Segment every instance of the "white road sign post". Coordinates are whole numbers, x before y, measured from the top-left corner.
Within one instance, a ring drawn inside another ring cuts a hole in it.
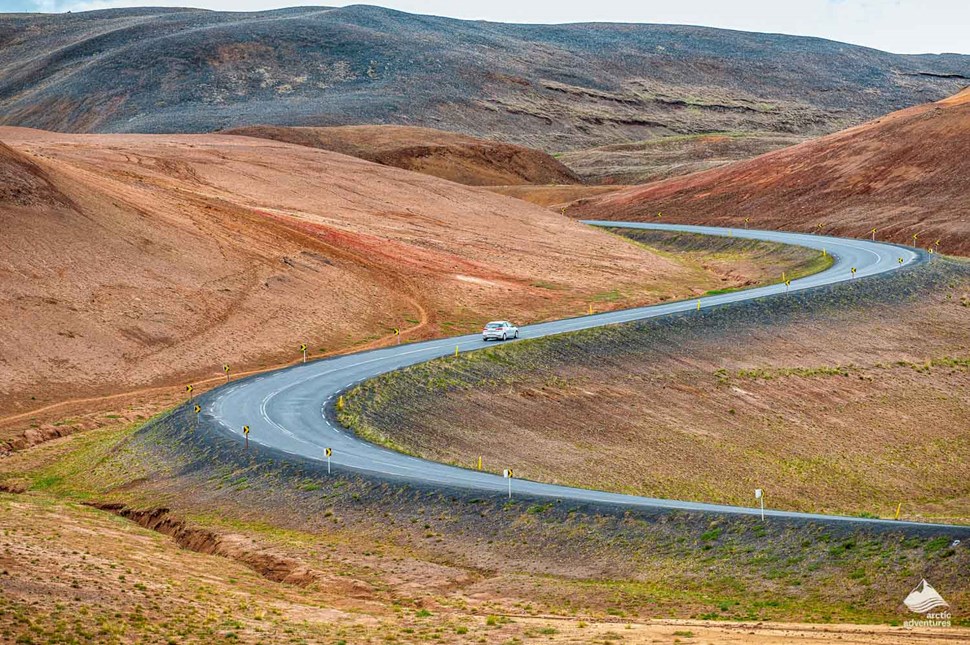
[[[764,519],[764,494],[762,489],[755,489],[755,498],[760,501],[761,512],[761,516],[762,522]]]
[[[512,491],[511,487],[512,479],[514,474],[512,469],[506,469],[503,471],[503,475],[508,481],[508,498],[511,499],[511,495]]]

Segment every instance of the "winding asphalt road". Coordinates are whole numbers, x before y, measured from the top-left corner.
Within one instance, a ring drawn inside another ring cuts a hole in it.
[[[391,451],[365,441],[328,421],[326,411],[340,393],[362,381],[387,372],[454,353],[456,345],[462,353],[487,346],[477,334],[392,347],[306,363],[231,383],[211,393],[204,413],[241,437],[243,425],[251,426],[250,440],[295,455],[323,460],[325,448],[332,448],[332,468],[350,470],[379,477],[450,488],[461,488],[506,495],[508,482],[500,476],[436,463]],[[868,241],[773,231],[737,230],[694,226],[588,221],[589,225],[699,233],[771,241],[825,250],[835,259],[832,268],[791,282],[789,290],[793,292],[849,280],[857,280],[924,262],[925,254],[908,248]],[[720,505],[634,496],[546,484],[516,478],[512,484],[513,494],[649,509],[676,509],[734,514],[759,514],[758,508]],[[520,328],[520,336],[526,339],[696,310],[697,299],[536,324]],[[786,293],[784,283],[700,299],[701,309]],[[768,516],[870,524],[929,527],[937,525],[767,510]],[[528,463],[509,464],[518,476],[529,476]]]

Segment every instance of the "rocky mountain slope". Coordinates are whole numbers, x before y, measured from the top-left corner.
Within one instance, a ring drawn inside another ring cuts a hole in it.
[[[970,247],[970,88],[948,99],[900,111],[845,131],[711,171],[626,189],[578,202],[568,208],[567,213],[576,217],[589,216],[622,220],[652,220],[662,211],[663,221],[706,223],[727,226],[749,225],[753,227],[824,232],[844,236],[869,237],[874,227],[878,239],[933,248],[941,252],[968,255]]]
[[[970,57],[954,55],[903,56],[819,39],[680,26],[611,24],[517,25],[452,20],[358,5],[342,8],[303,7],[258,13],[225,13],[190,9],[134,8],[67,14],[8,14],[0,17],[0,123],[71,132],[204,132],[260,123],[322,126],[373,123],[429,126],[556,151],[650,139],[657,136],[733,131],[814,135],[831,132],[893,110],[942,98],[959,90],[970,77]]]

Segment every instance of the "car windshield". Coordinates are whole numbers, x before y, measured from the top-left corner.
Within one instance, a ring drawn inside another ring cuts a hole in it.
[[[504,326],[504,324],[500,322],[491,322],[486,325],[486,329],[495,329],[500,328]]]

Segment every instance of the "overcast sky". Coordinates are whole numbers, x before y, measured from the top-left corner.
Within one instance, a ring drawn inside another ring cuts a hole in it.
[[[970,0],[665,0],[586,0],[579,2],[547,0],[383,0],[372,3],[405,11],[469,19],[482,19],[507,22],[551,23],[597,21],[688,24],[756,31],[816,36],[902,53],[930,53],[953,52],[970,54]],[[276,0],[0,0],[0,10],[57,12],[131,6],[192,6],[212,9],[245,11],[292,6],[299,3]]]

